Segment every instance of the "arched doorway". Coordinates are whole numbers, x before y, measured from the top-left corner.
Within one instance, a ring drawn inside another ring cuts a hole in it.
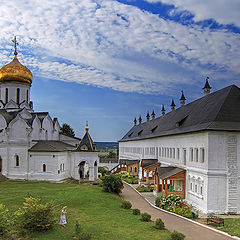
[[[0,155],[0,174],[2,171],[2,159]]]
[[[82,161],[78,166],[79,167],[79,171],[78,171],[80,179],[82,179],[86,178],[87,174],[87,166],[86,161]]]
[[[98,177],[98,168],[97,161],[95,161],[94,166],[94,179],[95,181]]]

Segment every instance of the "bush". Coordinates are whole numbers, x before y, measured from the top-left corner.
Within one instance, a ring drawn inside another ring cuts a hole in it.
[[[5,237],[9,234],[10,230],[11,223],[10,221],[10,217],[8,209],[2,204],[0,204],[0,240],[1,238],[1,237]]]
[[[171,240],[184,240],[185,239],[185,235],[176,231],[174,231],[171,235]]]
[[[155,228],[161,230],[165,229],[165,225],[163,221],[159,218],[157,220],[156,218],[155,224]]]
[[[87,233],[83,232],[82,233],[82,228],[78,221],[76,221],[75,228],[75,237],[76,235],[75,239],[82,240],[89,240],[91,239],[91,235]]]
[[[117,194],[121,193],[121,192],[123,188],[123,183],[120,176],[114,175],[108,175],[110,176],[106,176],[102,178],[102,186],[104,191],[106,192],[117,193]]]
[[[155,188],[149,185],[148,186],[140,185],[142,186],[138,186],[137,189],[139,192],[152,192],[154,189]]]
[[[133,215],[140,215],[140,210],[138,209],[133,209]]]
[[[131,209],[132,205],[131,202],[127,201],[123,201],[121,207],[125,209]]]
[[[20,231],[25,230],[33,232],[39,232],[46,231],[52,228],[54,225],[55,220],[54,215],[54,206],[52,202],[50,202],[43,204],[40,199],[32,197],[27,197],[29,198],[25,198],[24,206],[17,211],[16,210],[15,217],[15,222],[16,226]]]
[[[142,215],[141,213],[141,221],[147,222],[151,221],[151,215],[147,213],[143,213]]]
[[[103,167],[98,167],[98,172],[102,174],[102,176],[104,176],[109,172]]]

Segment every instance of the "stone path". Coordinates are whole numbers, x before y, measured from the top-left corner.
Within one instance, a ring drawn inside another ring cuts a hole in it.
[[[186,240],[231,240],[235,238],[229,237],[204,227],[191,222],[182,218],[164,212],[151,206],[151,205],[130,186],[124,183],[124,187],[123,191],[121,195],[123,199],[131,202],[133,207],[131,208],[139,208],[142,213],[145,212],[149,213],[152,217],[152,220],[155,220],[157,218],[161,218],[164,222],[167,229],[171,231],[175,230],[182,233],[186,236]]]

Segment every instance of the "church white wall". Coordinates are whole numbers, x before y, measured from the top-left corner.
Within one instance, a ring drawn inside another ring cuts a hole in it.
[[[32,130],[30,136],[32,141],[33,140],[39,140],[40,138],[40,134],[41,124],[39,119],[35,117],[35,119],[33,121],[32,126]]]
[[[0,90],[1,94],[1,99],[5,104],[6,92],[6,87],[8,90],[8,101],[12,100],[11,99],[15,102],[17,102],[17,88],[21,89],[20,90],[20,96],[19,103],[23,102],[24,100],[27,101],[27,99],[29,104],[30,94],[30,86],[28,85],[13,83],[3,83],[5,84],[1,84]]]
[[[43,134],[42,133],[43,140],[53,140],[53,124],[51,118],[48,116],[47,115],[44,119],[42,124]]]
[[[58,181],[69,177],[69,173],[67,170],[68,163],[69,161],[67,152],[29,152],[29,164],[30,162],[29,171],[29,179],[32,180],[39,180],[54,181]],[[43,164],[47,165],[46,166],[46,172],[43,171]],[[64,164],[64,170],[61,171],[60,166],[62,164]]]
[[[27,141],[27,137],[28,133],[27,132],[27,128],[30,128],[26,123],[25,121],[19,118],[17,120],[17,118],[13,120],[12,121],[9,125],[9,140],[18,141]]]

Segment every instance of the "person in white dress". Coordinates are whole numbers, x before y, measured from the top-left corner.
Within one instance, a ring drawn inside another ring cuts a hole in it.
[[[60,219],[60,223],[58,223],[62,226],[65,226],[67,223],[66,218],[67,210],[66,212],[67,206],[64,206],[61,211]]]

